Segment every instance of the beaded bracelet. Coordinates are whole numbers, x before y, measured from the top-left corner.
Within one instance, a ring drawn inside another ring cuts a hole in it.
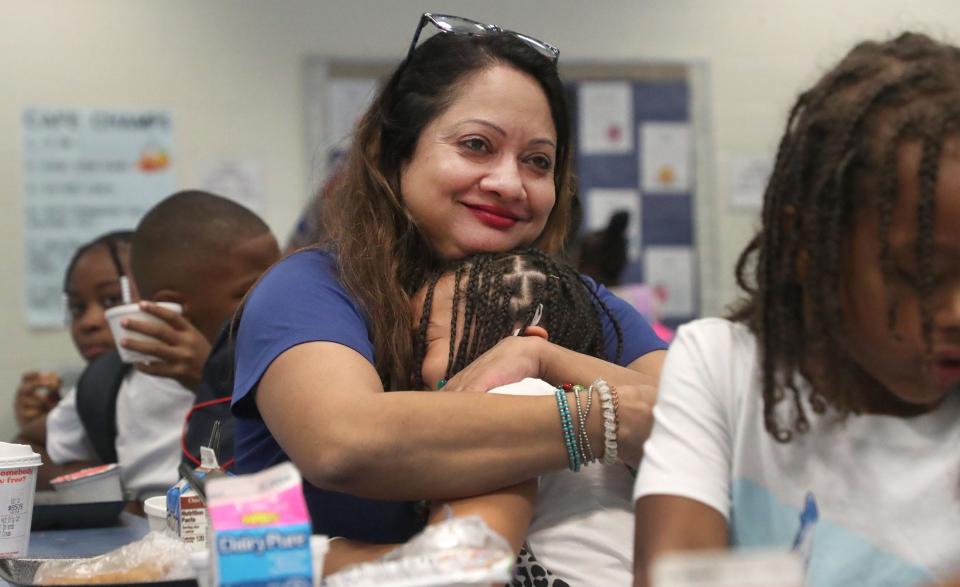
[[[614,385],[609,385],[610,390],[614,408],[614,413],[616,428],[619,432],[619,398],[618,393]]]
[[[589,393],[587,398],[586,409],[581,408],[580,394],[587,391],[582,385],[577,384],[572,386],[576,403],[579,424],[578,439],[580,447],[581,459],[585,465],[596,461],[592,448],[589,442],[589,437],[586,424],[590,409],[590,399],[593,393]]]
[[[587,397],[586,408],[584,417],[585,421],[589,421],[589,417],[591,410],[592,403],[593,393],[592,389],[587,389]],[[584,439],[589,448],[589,436],[588,432],[584,429]],[[599,457],[596,457],[591,449],[591,454],[593,457],[594,461],[600,461]]]
[[[589,444],[589,440],[586,434],[586,418],[589,413],[583,410],[580,398],[580,393],[584,392],[585,388],[581,385],[574,385],[569,383],[565,383],[560,386],[567,393],[573,392],[577,411],[575,422],[578,426],[575,432],[575,438],[580,459],[582,465],[586,465],[596,460],[593,456],[592,449]]]
[[[578,452],[576,439],[566,393],[562,387],[556,387],[555,394],[560,417],[564,440],[567,452],[569,467],[572,472],[579,472],[581,463]]]
[[[614,402],[611,387],[603,379],[597,379],[591,386],[591,390],[596,388],[599,394],[601,405],[604,424],[604,451],[602,462],[607,465],[616,463],[618,455],[617,432],[618,421],[617,408]]]

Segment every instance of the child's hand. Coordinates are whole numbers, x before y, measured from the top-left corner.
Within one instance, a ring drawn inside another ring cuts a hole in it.
[[[23,374],[15,396],[15,415],[18,426],[22,429],[32,422],[50,412],[60,399],[59,391],[62,383],[60,378],[55,373],[31,371]]]
[[[163,323],[150,323],[128,318],[123,321],[123,326],[129,330],[153,337],[157,341],[144,341],[125,338],[121,339],[121,345],[126,348],[157,357],[158,361],[136,364],[137,369],[146,374],[175,379],[187,388],[195,391],[199,386],[202,376],[203,368],[211,349],[211,345],[203,335],[182,315],[149,302],[140,302],[141,309],[145,312],[161,319]]]

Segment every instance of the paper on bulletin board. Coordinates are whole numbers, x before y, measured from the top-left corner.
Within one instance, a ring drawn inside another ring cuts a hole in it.
[[[614,213],[621,211],[629,212],[629,220],[625,235],[627,239],[627,255],[630,262],[639,261],[641,253],[641,198],[638,190],[624,189],[594,189],[587,192],[586,203],[587,228],[592,232],[605,229]]]
[[[734,155],[729,158],[727,167],[729,202],[731,208],[750,210],[762,208],[764,193],[772,171],[774,162],[772,157],[768,155]]]
[[[200,161],[197,166],[199,180],[198,184],[202,190],[233,200],[260,215],[264,214],[265,204],[265,191],[261,166],[258,161],[246,159],[225,159],[217,160]]]
[[[625,82],[580,82],[578,92],[580,152],[584,155],[630,153],[634,150],[633,93],[631,85]]]
[[[692,150],[690,128],[686,123],[651,122],[640,125],[640,164],[642,172],[641,189],[649,194],[664,193],[680,193],[692,191]]]
[[[659,247],[649,246],[645,249],[643,263],[645,283],[660,294],[662,300],[661,313],[664,318],[689,318],[695,315],[694,280],[695,265],[693,249],[689,247],[665,246]]]
[[[329,131],[328,138],[335,143],[341,143],[345,145],[353,135],[354,128],[374,97],[379,83],[376,78],[344,78],[330,80],[328,89],[326,113],[326,121]]]
[[[133,228],[148,209],[175,190],[176,181],[172,168],[173,123],[171,115],[163,111],[27,108],[22,113],[25,267],[25,299],[27,324],[33,327],[63,326],[65,317],[62,294],[63,273],[71,255],[79,245],[109,231]]]

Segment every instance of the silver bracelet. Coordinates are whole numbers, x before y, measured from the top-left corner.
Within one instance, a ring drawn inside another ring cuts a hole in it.
[[[577,384],[572,386],[576,404],[579,427],[578,436],[581,459],[585,466],[596,461],[589,440],[586,424],[589,413],[589,408],[590,402],[588,397],[586,411],[582,408],[580,396],[580,391],[588,391],[581,385]]]

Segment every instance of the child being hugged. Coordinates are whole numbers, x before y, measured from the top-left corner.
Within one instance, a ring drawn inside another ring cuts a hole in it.
[[[729,319],[704,319],[681,328],[669,352],[661,378],[654,425],[636,483],[636,585],[644,585],[649,562],[665,551],[754,546],[797,548],[807,561],[807,585],[919,585],[948,578],[960,568],[960,247],[960,50],[909,32],[889,41],[860,43],[793,106],[765,197],[762,226],[740,258],[736,276],[747,297]]]
[[[435,273],[413,298],[415,323],[414,349],[419,368],[414,370],[414,388],[437,389],[499,341],[512,335],[540,336],[566,348],[595,357],[616,360],[623,352],[632,352],[630,340],[624,342],[615,312],[596,295],[596,284],[537,250],[530,249],[516,252],[475,255],[456,262],[452,268]],[[633,521],[631,491],[633,479],[628,467],[605,452],[605,446],[592,446],[578,431],[591,413],[612,409],[612,404],[603,407],[598,389],[579,385],[576,392],[566,394],[580,467],[578,472],[562,471],[482,496],[446,502],[457,516],[480,514],[493,529],[506,537],[520,553],[514,584],[575,585],[626,585],[631,582]],[[495,388],[488,393],[555,396],[558,388],[542,380],[530,378]],[[339,541],[332,544],[333,565],[344,565],[344,551],[352,546]],[[348,561],[354,563],[391,548],[380,546]],[[431,520],[440,520],[446,515],[441,503],[434,503]],[[606,458],[612,463],[607,466],[586,463]],[[613,324],[605,338],[604,321]],[[558,437],[562,437],[558,416]]]

